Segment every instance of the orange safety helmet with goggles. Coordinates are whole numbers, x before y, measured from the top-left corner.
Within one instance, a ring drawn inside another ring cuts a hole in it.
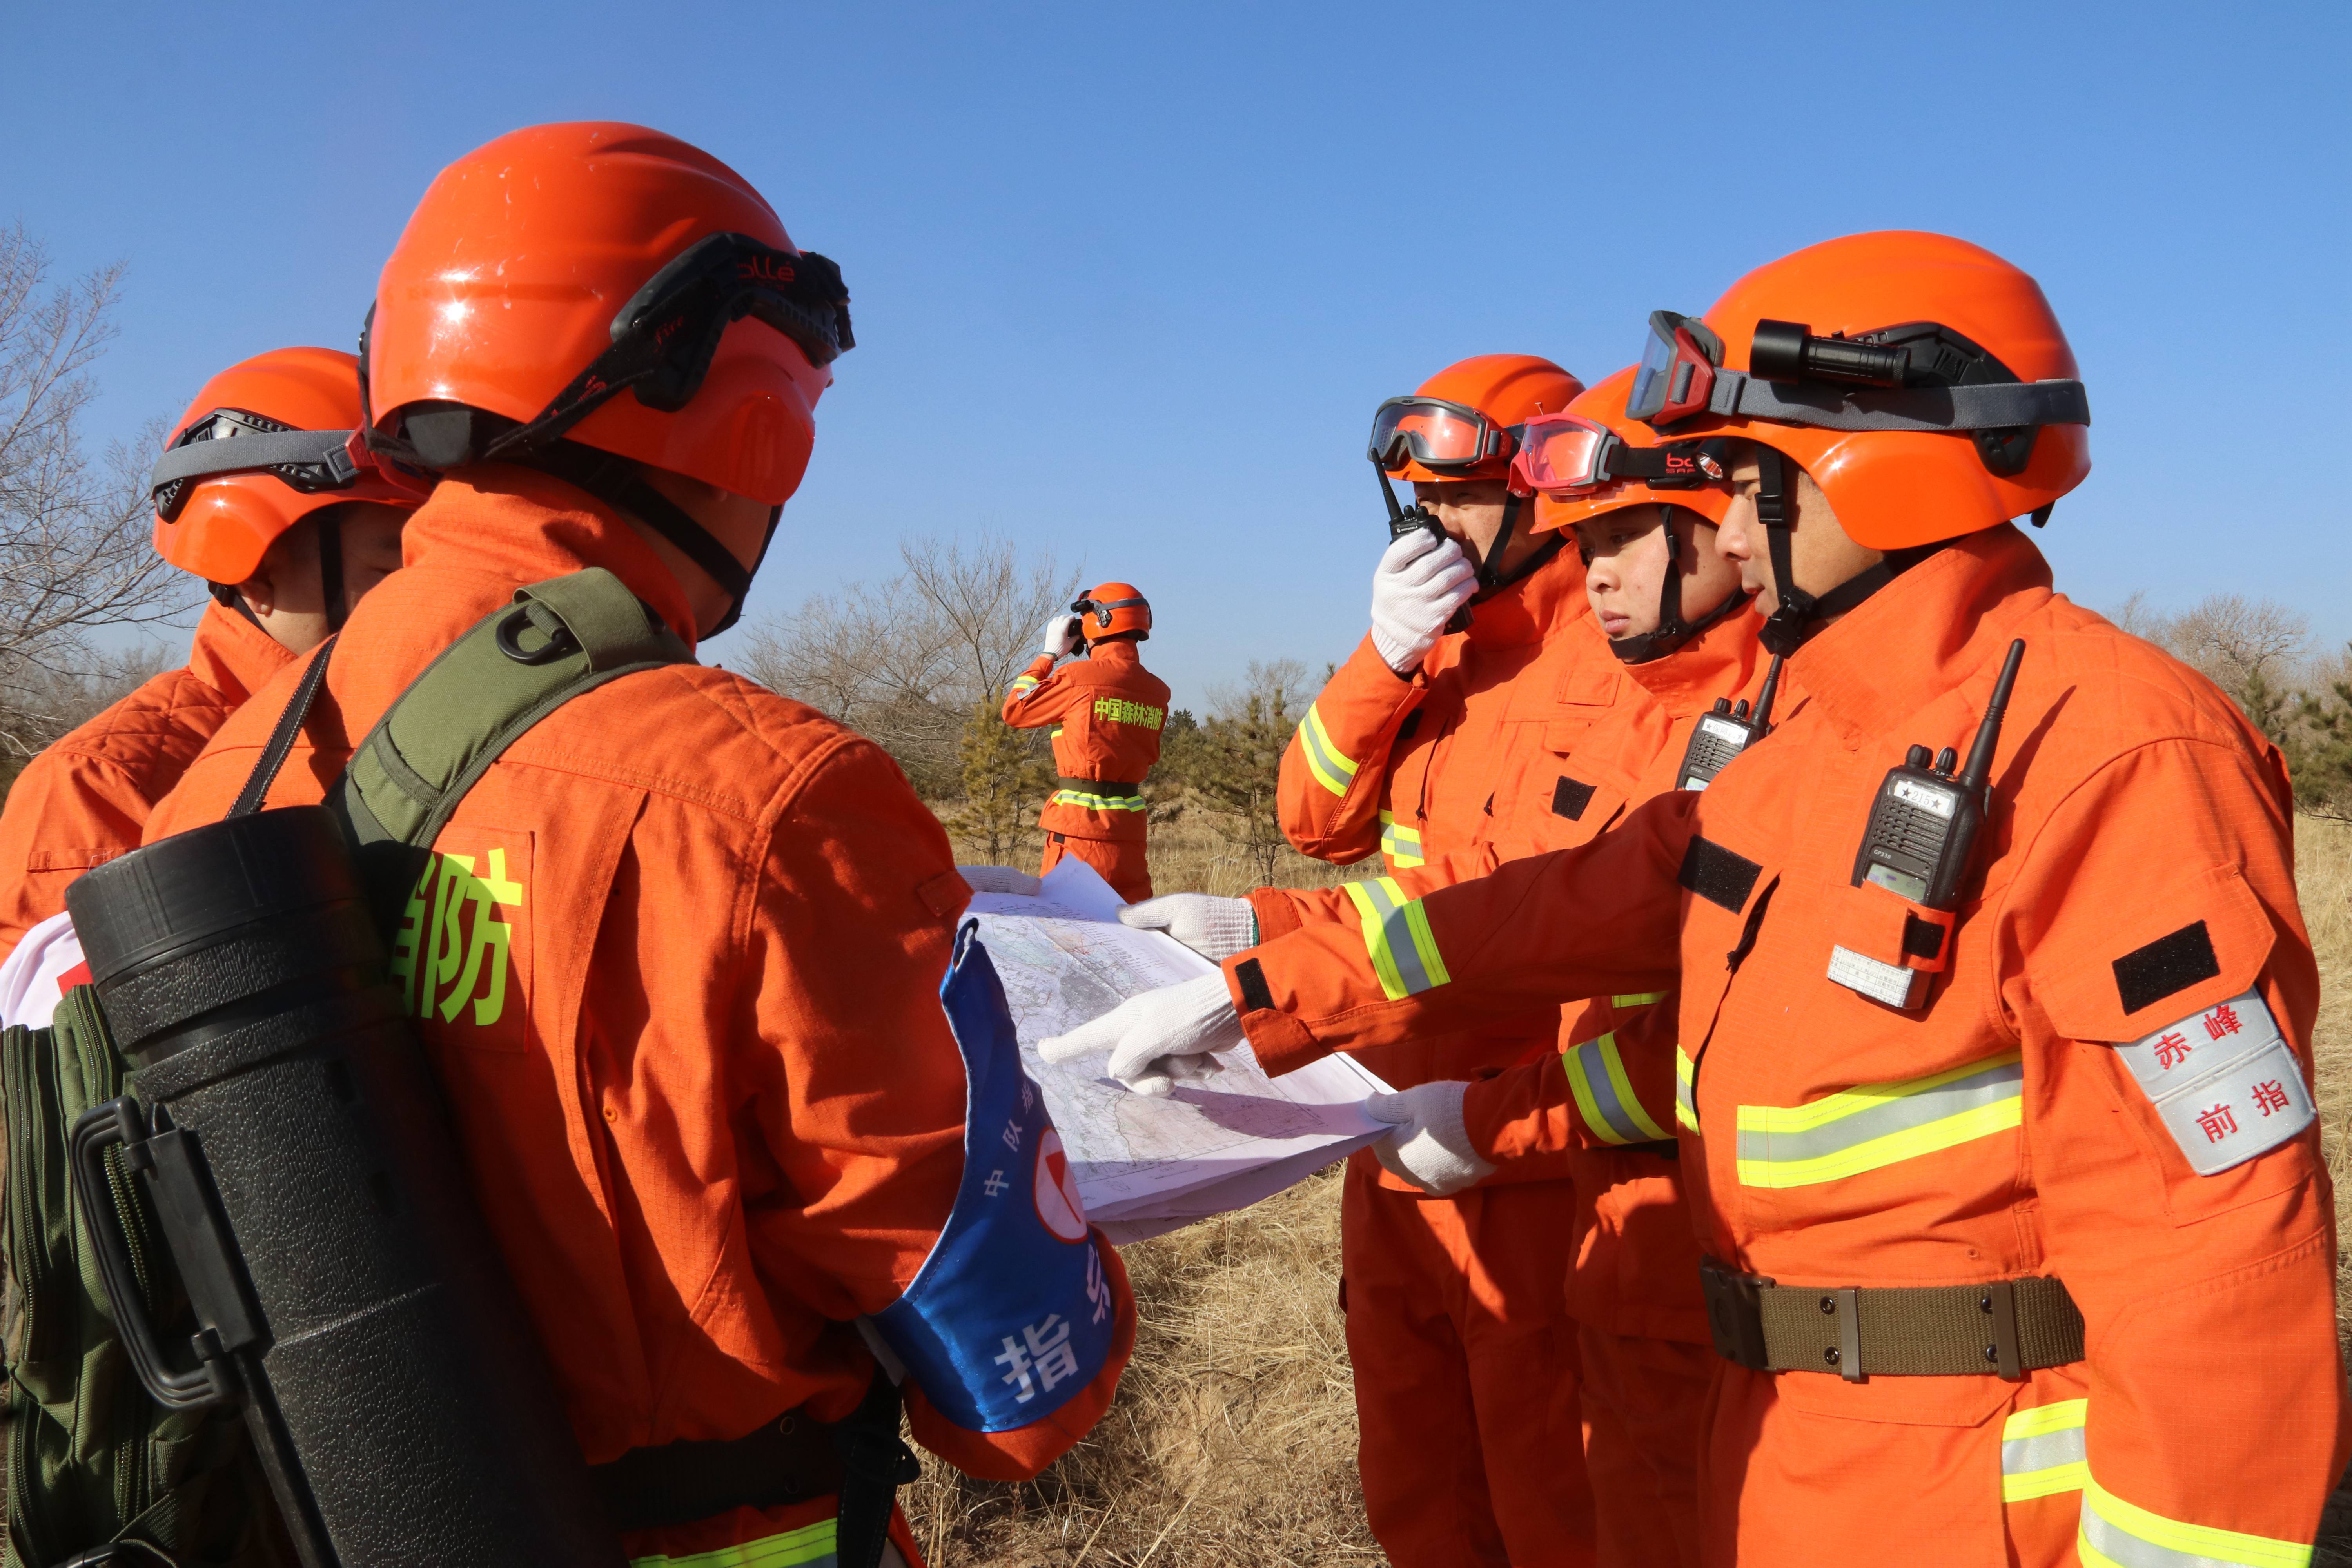
[[[1148,639],[1153,623],[1150,603],[1133,584],[1118,582],[1105,582],[1087,591],[1086,595],[1071,603],[1070,612],[1079,619],[1079,635],[1090,644],[1125,637],[1139,641]]]
[[[1563,410],[1585,389],[1578,379],[1547,358],[1523,354],[1486,354],[1465,359],[1433,375],[1412,395],[1389,399],[1377,408],[1368,449],[1388,507],[1392,535],[1401,536],[1417,526],[1436,529],[1435,520],[1421,507],[1402,508],[1390,483],[1391,478],[1425,484],[1500,479],[1508,486],[1501,528],[1477,564],[1482,598],[1537,568],[1554,552],[1548,550],[1528,560],[1506,580],[1496,566],[1505,552],[1527,492],[1511,476],[1521,427],[1535,415]]]
[[[1851,236],[1802,249],[1742,277],[1701,320],[1655,311],[1628,400],[1628,416],[1672,435],[1745,437],[1759,462],[1759,520],[1767,529],[1779,605],[1764,629],[1766,646],[1777,654],[1793,650],[1818,617],[1853,606],[1944,542],[2029,514],[2038,526],[2088,472],[2088,401],[2070,347],[2037,283],[2016,266],[1969,242],[1925,232],[1890,231]],[[1845,533],[1888,561],[1816,598],[1792,583],[1783,459],[1798,464],[1822,491]]]
[[[533,126],[497,139],[443,170],[424,197],[384,267],[362,342],[370,446],[430,471],[489,461],[520,462],[552,474],[652,526],[727,591],[733,604],[712,634],[735,623],[755,571],[638,472],[642,462],[772,507],[761,556],[804,470],[814,441],[814,408],[831,379],[830,362],[854,346],[845,287],[830,259],[796,249],[772,208],[738,173],[696,147],[645,127],[614,121]]]
[[[360,440],[361,396],[355,355],[321,347],[291,347],[264,353],[232,366],[208,380],[179,420],[150,475],[154,549],[169,563],[205,579],[222,603],[235,603],[234,587],[255,575],[270,546],[299,523],[347,502],[362,500],[413,509],[430,486],[381,466]],[[338,627],[345,613],[340,530],[322,526],[319,538],[320,571],[329,625]]]
[[[1721,438],[1664,443],[1650,427],[1626,418],[1624,406],[1638,367],[1626,367],[1580,395],[1563,411],[1533,416],[1525,423],[1512,467],[1514,481],[1538,497],[1531,531],[1566,531],[1601,514],[1647,505],[1661,507],[1668,551],[1656,627],[1649,633],[1609,640],[1612,652],[1627,664],[1640,664],[1671,654],[1699,634],[1747,608],[1750,596],[1737,591],[1694,620],[1682,615],[1680,546],[1672,526],[1674,508],[1682,508],[1709,525],[1720,524],[1728,510],[1729,495],[1719,486],[1727,472]],[[1592,556],[1579,542],[1588,567]]]

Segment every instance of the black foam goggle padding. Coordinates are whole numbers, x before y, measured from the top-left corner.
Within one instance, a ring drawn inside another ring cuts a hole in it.
[[[822,366],[855,346],[847,293],[836,264],[817,253],[782,251],[740,233],[708,235],[661,268],[616,313],[610,327],[613,342],[531,420],[503,434],[482,453],[485,459],[514,455],[555,439],[625,388],[647,407],[670,413],[685,406],[698,391],[728,326],[749,315],[792,337],[814,365]]]

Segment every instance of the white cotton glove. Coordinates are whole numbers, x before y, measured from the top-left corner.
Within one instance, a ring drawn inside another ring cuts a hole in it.
[[[1069,655],[1080,639],[1077,617],[1062,611],[1048,618],[1043,628],[1041,654],[1058,659]]]
[[[1010,894],[1033,897],[1038,894],[1042,886],[1041,879],[1035,875],[1003,866],[958,866],[957,869],[973,893]]]
[[[1246,900],[1183,892],[1147,900],[1120,909],[1118,917],[1123,925],[1138,929],[1161,931],[1189,949],[1216,963],[1259,942],[1255,910]]]
[[[1178,1080],[1195,1081],[1220,1070],[1210,1053],[1233,1049],[1244,1043],[1244,1036],[1222,973],[1150,991],[1131,998],[1111,1011],[1061,1036],[1039,1042],[1038,1050],[1047,1062],[1062,1063],[1108,1051],[1109,1075],[1137,1094],[1154,1097],[1169,1095]]]
[[[1457,542],[1423,527],[1392,542],[1383,553],[1373,578],[1370,636],[1377,651],[1393,671],[1408,676],[1421,662],[1450,620],[1477,591],[1476,573]]]
[[[1367,1112],[1378,1120],[1394,1124],[1394,1129],[1372,1147],[1378,1161],[1392,1174],[1433,1195],[1447,1196],[1467,1189],[1495,1173],[1496,1167],[1474,1152],[1465,1127],[1463,1110],[1467,1082],[1444,1080],[1425,1083],[1399,1093],[1370,1095],[1364,1103]]]

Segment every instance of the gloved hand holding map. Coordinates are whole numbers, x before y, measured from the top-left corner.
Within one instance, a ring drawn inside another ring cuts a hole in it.
[[[1118,1244],[1147,1238],[1269,1197],[1391,1130],[1364,1110],[1363,1101],[1388,1086],[1349,1057],[1338,1053],[1276,1079],[1264,1074],[1246,1043],[1216,1058],[1222,1071],[1159,1097],[1138,1096],[1111,1078],[1101,1057],[1053,1065],[1038,1056],[1035,1043],[1066,1032],[1146,991],[1216,973],[1214,965],[1160,931],[1131,929],[1118,922],[1119,898],[1091,867],[1074,857],[1060,860],[1034,895],[976,893],[969,908],[1004,987],[1028,1073],[1043,1090],[1087,1216]]]

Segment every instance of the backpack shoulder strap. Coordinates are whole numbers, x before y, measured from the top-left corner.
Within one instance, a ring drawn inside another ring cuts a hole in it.
[[[542,719],[572,699],[624,675],[694,660],[683,643],[608,570],[591,568],[517,590],[513,602],[476,624],[439,656],[403,691],[355,751],[329,798],[365,864],[375,846],[428,848],[468,791],[505,750]]]

